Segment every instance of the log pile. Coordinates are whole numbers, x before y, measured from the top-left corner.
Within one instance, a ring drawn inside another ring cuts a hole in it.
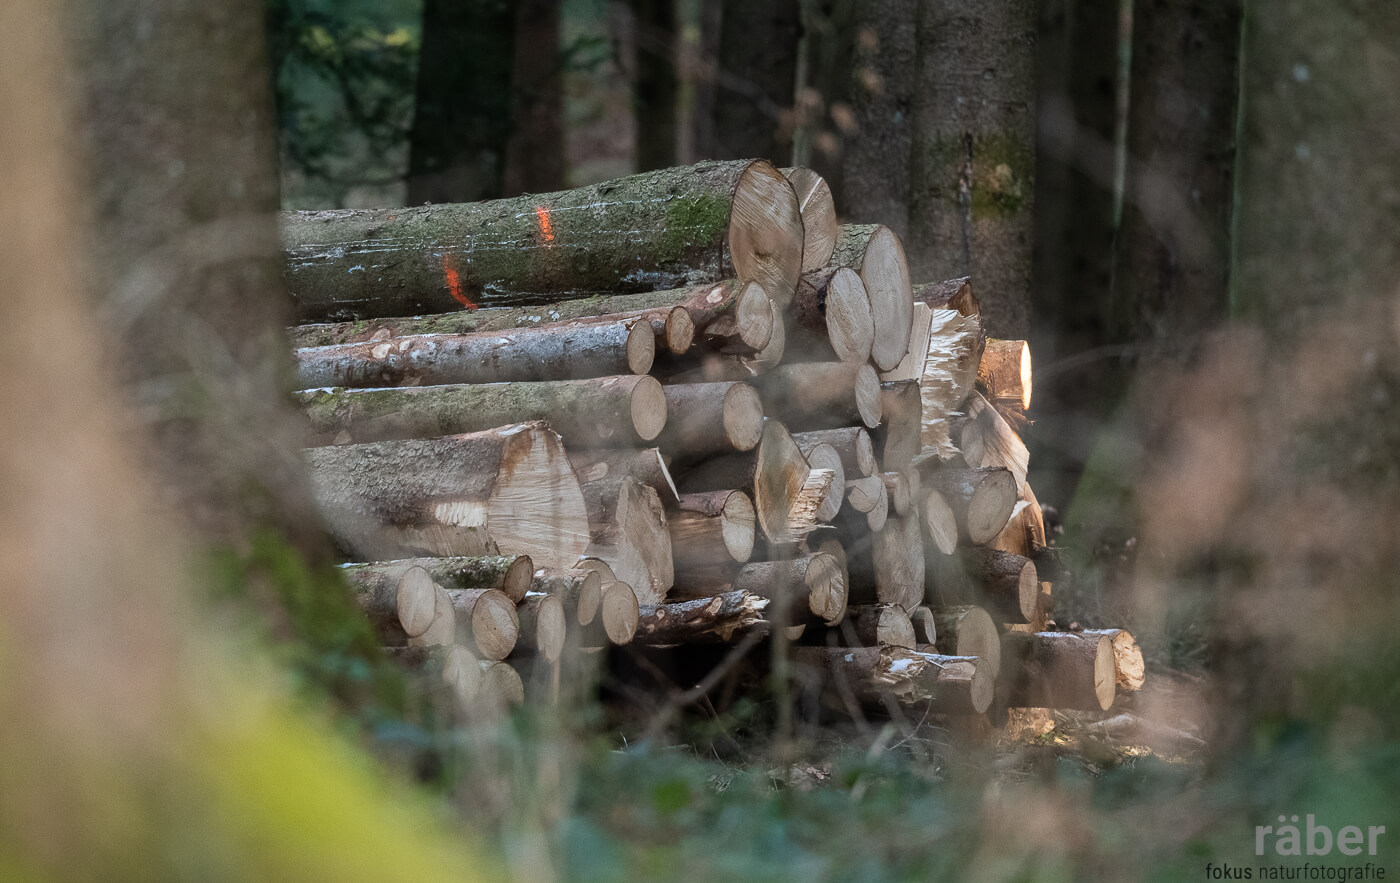
[[[968,279],[913,285],[899,237],[883,225],[838,226],[826,184],[811,171],[738,160],[664,170],[565,192],[466,205],[284,214],[286,274],[301,324],[291,329],[317,502],[345,556],[348,581],[385,643],[408,666],[433,672],[467,714],[516,702],[590,649],[629,644],[656,648],[775,641],[797,675],[834,708],[899,705],[977,717],[1014,707],[1109,708],[1116,691],[1142,685],[1141,657],[1127,632],[1049,631],[1050,585],[1036,569],[1048,546],[1020,435],[1031,400],[1030,354],[1024,342],[987,340]]]

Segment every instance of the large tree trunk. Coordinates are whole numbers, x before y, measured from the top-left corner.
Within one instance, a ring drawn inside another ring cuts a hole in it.
[[[408,315],[543,302],[602,291],[645,291],[732,278],[759,282],[783,307],[791,300],[802,265],[802,229],[796,197],[783,175],[766,162],[732,161],[651,172],[573,190],[479,203],[368,210],[283,213],[287,279],[301,321]]]
[[[409,140],[408,202],[412,205],[482,200],[503,197],[507,142],[511,133],[512,71],[516,40],[516,19],[512,4],[501,0],[425,0],[414,121]]]
[[[988,0],[971,5],[955,0],[918,0],[918,68],[914,89],[910,227],[909,236],[910,258],[916,277],[945,279],[971,274],[983,294],[981,311],[990,333],[1003,337],[1024,337],[1028,333],[1033,232],[1032,203],[1035,161],[1034,70],[1037,17],[1035,0]]]

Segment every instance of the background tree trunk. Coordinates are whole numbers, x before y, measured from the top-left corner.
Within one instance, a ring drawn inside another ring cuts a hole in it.
[[[501,197],[505,191],[506,144],[512,133],[512,77],[516,40],[516,19],[513,4],[502,0],[425,0],[415,116],[410,136],[408,203],[473,201]]]
[[[547,192],[563,189],[566,184],[564,145],[562,71],[560,50],[560,0],[523,0],[515,5],[515,42],[511,79],[511,132],[507,142],[504,175],[504,195]]]
[[[712,148],[714,158],[765,158],[782,167],[790,163],[792,148],[791,109],[793,105],[800,21],[798,0],[771,0],[759,4],[748,0],[723,0],[720,20]]]
[[[637,123],[636,170],[647,171],[671,166],[677,164],[678,105],[679,83],[677,60],[679,41],[675,0],[628,0],[635,57],[633,69],[633,108]]]

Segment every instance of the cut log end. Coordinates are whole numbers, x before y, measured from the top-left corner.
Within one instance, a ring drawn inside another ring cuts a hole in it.
[[[750,164],[740,176],[733,195],[728,238],[731,260],[739,278],[758,282],[779,307],[785,308],[793,296],[803,263],[803,224],[796,195],[784,176],[768,162],[759,160]]]
[[[637,321],[632,326],[628,334],[626,347],[627,363],[633,374],[644,375],[650,371],[655,357],[656,349],[656,340],[654,332],[650,324],[644,321]]]
[[[634,386],[629,400],[630,414],[634,430],[638,438],[643,441],[655,440],[664,428],[667,420],[667,403],[662,385],[654,377],[641,377]]]
[[[1001,640],[995,623],[985,609],[980,607],[965,606],[946,608],[935,613],[937,644],[941,653],[958,656],[969,656],[981,658],[986,662],[990,673],[994,676],[1000,671],[1002,655]]]
[[[411,638],[421,636],[431,625],[435,616],[437,597],[437,588],[428,572],[421,567],[414,566],[408,569],[398,581],[396,603],[399,622],[406,635]]]
[[[752,554],[756,533],[756,518],[754,506],[748,495],[740,491],[735,491],[726,497],[721,516],[721,528],[723,541],[726,549],[735,562],[747,562]]]
[[[664,335],[668,351],[676,355],[682,355],[688,352],[693,343],[696,329],[695,324],[688,310],[680,306],[675,306],[667,314],[664,325]]]
[[[777,314],[773,306],[773,300],[763,286],[756,282],[748,282],[741,290],[735,301],[734,310],[734,332],[743,344],[758,353],[768,347],[773,337]]]
[[[617,645],[623,645],[631,643],[637,631],[639,616],[639,607],[638,598],[632,586],[622,581],[616,581],[602,588],[599,612],[604,632],[611,643]]]
[[[736,450],[745,451],[753,449],[760,441],[763,429],[764,413],[761,397],[753,388],[745,384],[735,384],[729,388],[724,397],[722,413],[722,418],[725,435]]]
[[[967,527],[969,538],[975,544],[989,543],[1000,533],[1009,519],[1017,498],[1015,479],[1008,470],[997,470],[990,473],[978,483],[968,502]]]
[[[943,555],[952,555],[956,549],[958,536],[957,522],[954,513],[942,495],[936,490],[929,490],[925,496],[921,509],[925,531],[933,546]]]
[[[505,594],[497,590],[483,590],[471,608],[468,624],[472,643],[475,647],[480,658],[491,660],[505,659],[513,650],[519,638],[520,624],[515,606]]]
[[[837,558],[830,554],[818,552],[812,556],[806,570],[805,577],[810,612],[828,625],[835,625],[844,617],[848,598],[845,569]]]
[[[832,474],[832,479],[827,492],[816,514],[816,521],[829,524],[837,515],[841,507],[846,486],[845,473],[839,452],[831,444],[819,443],[805,453],[812,470],[829,470]]]
[[[544,594],[532,594],[519,606],[522,634],[522,643],[530,647],[544,660],[551,663],[558,661],[562,654],[567,638],[567,616],[561,599],[557,596]]]
[[[530,589],[535,569],[532,559],[526,555],[515,556],[502,579],[501,589],[514,603],[519,603]]]
[[[904,250],[898,236],[887,227],[877,226],[870,235],[858,269],[870,301],[874,330],[871,360],[882,372],[892,370],[902,361],[907,351],[913,310],[912,282]]]
[[[810,169],[802,167],[782,169],[796,195],[804,230],[803,259],[802,266],[804,272],[826,266],[831,257],[840,229],[832,195],[829,186],[823,177]]]
[[[882,414],[881,386],[877,372],[868,364],[863,364],[857,371],[854,378],[856,403],[862,423],[869,429],[874,429],[880,425]]]
[[[874,327],[869,298],[863,282],[854,270],[843,267],[835,270],[826,284],[824,306],[826,334],[833,353],[841,362],[864,363],[869,359],[874,342]]]
[[[1025,340],[988,340],[977,373],[978,382],[987,390],[988,396],[992,401],[1010,405],[1024,411],[1030,408],[1032,389],[1032,370],[1030,348]]]
[[[1114,659],[1116,684],[1119,690],[1131,692],[1139,690],[1145,682],[1145,665],[1142,653],[1135,639],[1128,631],[1121,629],[1104,629],[1100,630],[1085,630],[1084,635],[1105,635],[1110,641]]]

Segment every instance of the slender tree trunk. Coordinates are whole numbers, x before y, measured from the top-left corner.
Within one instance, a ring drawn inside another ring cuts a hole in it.
[[[908,254],[916,279],[944,279],[971,274],[981,301],[981,312],[989,335],[1023,339],[1029,327],[1035,140],[1034,60],[1037,18],[1035,0],[993,0],[970,5],[956,0],[919,0],[917,42],[919,53],[914,91]]]
[[[512,128],[506,147],[504,174],[504,195],[548,192],[562,189],[566,182],[564,146],[563,89],[561,58],[559,53],[561,0],[522,0],[515,4],[515,40],[511,88]]]
[[[800,30],[799,3],[795,0],[773,0],[757,3],[746,0],[723,0],[718,51],[717,92],[714,107],[714,155],[720,157],[769,159],[779,165],[789,165],[792,149],[791,113],[796,73],[797,46]]]
[[[512,77],[516,40],[516,18],[513,5],[505,0],[425,0],[415,118],[410,134],[408,200],[410,204],[474,201],[502,197],[505,193],[506,145],[512,133]]]
[[[677,147],[679,80],[676,64],[678,35],[675,0],[628,0],[635,47],[635,63],[633,75],[633,106],[637,124],[637,171],[647,171],[671,166],[677,164]]]

